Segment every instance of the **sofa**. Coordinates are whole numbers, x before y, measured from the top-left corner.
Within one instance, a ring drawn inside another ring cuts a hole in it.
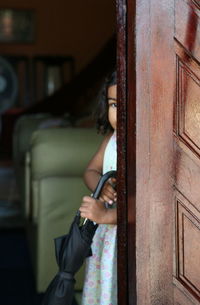
[[[22,115],[17,121],[14,128],[13,137],[13,162],[15,170],[17,184],[20,197],[21,206],[21,210],[23,218],[27,218],[27,207],[26,205],[27,201],[25,187],[25,172],[26,152],[28,151],[31,137],[34,131],[41,129],[47,128],[50,126],[58,127],[69,126],[71,125],[71,121],[68,114],[66,114],[61,117],[54,117],[48,113],[37,113],[39,114]]]
[[[25,192],[26,204],[27,232],[28,240],[36,283],[36,288],[39,293],[45,291],[49,283],[56,273],[58,268],[56,264],[55,256],[54,243],[53,239],[67,233],[76,212],[80,205],[83,195],[90,194],[83,181],[83,174],[88,162],[97,149],[102,140],[102,136],[97,134],[95,128],[76,128],[69,127],[65,128],[52,128],[40,129],[33,132],[25,158]],[[83,280],[83,268],[77,273],[75,289],[81,291]]]

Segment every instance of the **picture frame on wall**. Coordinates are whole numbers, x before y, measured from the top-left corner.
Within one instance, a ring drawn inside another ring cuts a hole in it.
[[[0,43],[33,43],[35,40],[35,11],[30,9],[24,9],[22,10],[20,9],[0,8]]]

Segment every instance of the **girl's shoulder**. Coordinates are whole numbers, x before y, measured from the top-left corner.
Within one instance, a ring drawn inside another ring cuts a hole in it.
[[[104,154],[105,148],[106,150],[107,145],[113,134],[113,132],[111,132],[106,135],[104,137],[101,143],[99,148],[98,149],[97,154]]]
[[[112,136],[113,136],[114,132],[109,132],[104,138],[102,142],[102,144],[105,148],[106,147],[108,143]]]
[[[105,141],[108,142],[109,142],[110,138],[113,136],[114,132],[109,132],[104,138]]]

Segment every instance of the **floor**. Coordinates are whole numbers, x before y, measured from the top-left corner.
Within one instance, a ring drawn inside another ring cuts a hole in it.
[[[13,167],[11,162],[0,162],[0,250],[0,289],[1,293],[0,296],[0,304],[5,305],[41,305],[42,303],[43,294],[37,294],[35,290],[34,280],[26,237],[25,227],[23,218],[21,216],[19,195],[17,189]],[[81,294],[77,293],[76,296],[76,300],[73,305],[77,305],[80,304]]]
[[[34,281],[26,240],[25,231],[19,228],[14,230],[10,228],[11,229],[2,230],[1,228],[0,235],[1,250],[0,253],[0,283],[1,287],[0,304],[5,305],[41,305],[43,296],[41,293],[40,295],[36,293],[34,285]]]
[[[1,289],[0,300],[0,304],[5,305],[41,305],[43,295],[36,293],[34,285],[34,279],[27,245],[24,221],[21,215],[20,206],[20,202],[13,167],[11,162],[4,162],[0,162],[0,243],[1,247],[0,256],[0,285]]]
[[[21,227],[24,225],[23,220],[22,216],[21,218],[20,203],[19,194],[17,188],[16,181],[13,168],[12,163],[0,162],[0,229]]]

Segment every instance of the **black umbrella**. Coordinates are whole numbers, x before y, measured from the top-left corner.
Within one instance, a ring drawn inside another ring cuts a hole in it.
[[[75,273],[79,270],[83,263],[86,257],[91,256],[91,246],[93,237],[98,226],[93,221],[87,220],[81,226],[80,222],[81,218],[80,216],[80,212],[78,211],[70,228],[69,234],[56,238],[55,241],[56,258],[59,270],[55,277],[52,281],[48,287],[43,300],[43,305],[72,305],[74,293],[74,286],[75,282],[74,277]],[[110,171],[102,176],[92,196],[92,197],[96,199],[99,197],[102,188],[107,180],[112,177],[116,177],[116,171]]]

